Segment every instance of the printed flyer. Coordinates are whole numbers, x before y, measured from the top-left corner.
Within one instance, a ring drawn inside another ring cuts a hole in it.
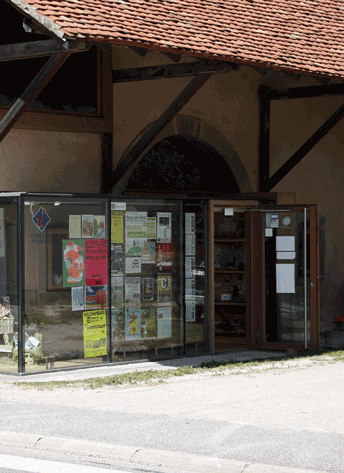
[[[105,310],[91,310],[83,313],[83,328],[84,350],[84,357],[87,358],[94,357],[103,356],[107,354],[107,335],[106,312]]]
[[[143,243],[142,250],[142,264],[155,264],[156,260],[156,243],[152,241],[146,241]]]
[[[124,304],[123,293],[124,286],[123,288],[123,277],[119,276],[111,278],[111,307],[115,309],[119,309],[123,308]]]
[[[141,256],[142,251],[142,247],[144,243],[147,239],[147,212],[126,212],[125,219],[126,248],[126,256]]]
[[[126,239],[126,256],[141,256],[142,254],[142,248],[146,242],[148,240],[138,238],[136,239]]]
[[[141,310],[141,339],[150,339],[157,338],[157,312],[155,307],[148,307]]]
[[[120,341],[124,341],[125,339],[125,317],[124,310],[125,309],[121,310],[112,309],[111,312],[111,327],[112,341],[115,342]]]
[[[195,255],[195,235],[187,234],[185,236],[185,253],[187,256],[191,256]]]
[[[185,282],[185,294],[188,296],[194,296],[195,294],[195,279],[193,278],[191,279],[186,279]]]
[[[172,301],[172,276],[170,275],[160,275],[159,274],[157,283],[158,287],[158,302],[168,302]]]
[[[193,257],[186,257],[185,260],[185,278],[191,278],[195,276],[195,257],[191,256]]]
[[[73,239],[76,238],[81,238],[81,215],[69,215],[69,238]]]
[[[98,239],[105,238],[106,234],[105,223],[105,216],[99,215],[101,216],[94,216],[94,238],[100,238]]]
[[[72,240],[62,240],[63,266],[63,287],[68,287],[85,286],[85,246],[84,248],[85,242],[83,239],[74,239]]]
[[[141,257],[126,257],[126,274],[141,273]]]
[[[171,242],[171,238],[172,214],[169,212],[158,212],[157,215],[157,239],[158,243],[167,243]]]
[[[116,275],[122,275],[124,271],[124,257],[123,246],[121,245],[113,245],[112,243],[111,248],[111,276]]]
[[[157,310],[157,328],[158,338],[170,338],[172,335],[172,308],[170,307],[158,307]]]
[[[106,308],[107,306],[107,286],[91,286],[85,288],[85,293],[86,293],[85,297],[86,303],[86,309],[91,309]]]
[[[82,237],[85,238],[93,238],[94,236],[94,220],[93,215],[82,215]]]
[[[156,217],[147,217],[147,238],[150,239],[156,239]]]
[[[138,277],[126,277],[125,280],[125,306],[128,307],[134,307],[139,308],[141,305],[141,289],[140,278]]]
[[[125,308],[125,340],[130,341],[137,340],[141,340],[141,309],[129,308]]]
[[[107,239],[90,239],[85,241],[85,251],[86,255],[85,262],[85,274],[86,286],[104,285],[108,283],[108,273],[107,262],[108,248]]]
[[[195,232],[195,213],[185,213],[185,234],[194,234]]]
[[[111,243],[114,243],[123,244],[123,240],[124,220],[124,213],[121,211],[117,211],[113,212],[112,210],[111,215]]]
[[[145,302],[154,300],[154,279],[152,278],[143,278],[142,281],[142,300]]]
[[[170,243],[158,243],[157,246],[157,266],[159,271],[161,271],[165,269],[170,270],[171,270],[172,264],[172,244]]]
[[[185,302],[185,310],[186,308],[185,320],[188,324],[189,323],[195,322],[196,318],[196,305],[195,301],[191,301],[191,300]]]
[[[83,310],[85,309],[84,291],[84,287],[72,287],[72,311]]]

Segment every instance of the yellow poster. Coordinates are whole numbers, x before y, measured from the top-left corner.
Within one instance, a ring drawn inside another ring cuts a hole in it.
[[[107,335],[106,314],[106,310],[93,310],[89,311],[83,312],[83,325],[84,347],[84,356],[85,358],[102,356],[107,354]]]
[[[123,212],[121,211],[112,211],[111,214],[111,242],[113,243],[117,243],[122,244],[123,242]]]

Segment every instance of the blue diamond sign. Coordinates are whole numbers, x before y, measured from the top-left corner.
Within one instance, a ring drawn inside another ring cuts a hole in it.
[[[37,212],[32,219],[41,232],[43,232],[51,220],[51,219],[44,208],[42,206]]]

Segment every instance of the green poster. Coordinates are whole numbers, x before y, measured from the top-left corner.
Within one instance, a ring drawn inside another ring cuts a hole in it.
[[[63,287],[72,287],[85,286],[85,243],[84,239],[72,239],[68,240],[62,240],[63,273]]]

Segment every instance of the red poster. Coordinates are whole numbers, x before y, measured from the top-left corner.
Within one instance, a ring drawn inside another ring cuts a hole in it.
[[[108,246],[107,239],[85,239],[85,286],[99,286],[108,284]]]

